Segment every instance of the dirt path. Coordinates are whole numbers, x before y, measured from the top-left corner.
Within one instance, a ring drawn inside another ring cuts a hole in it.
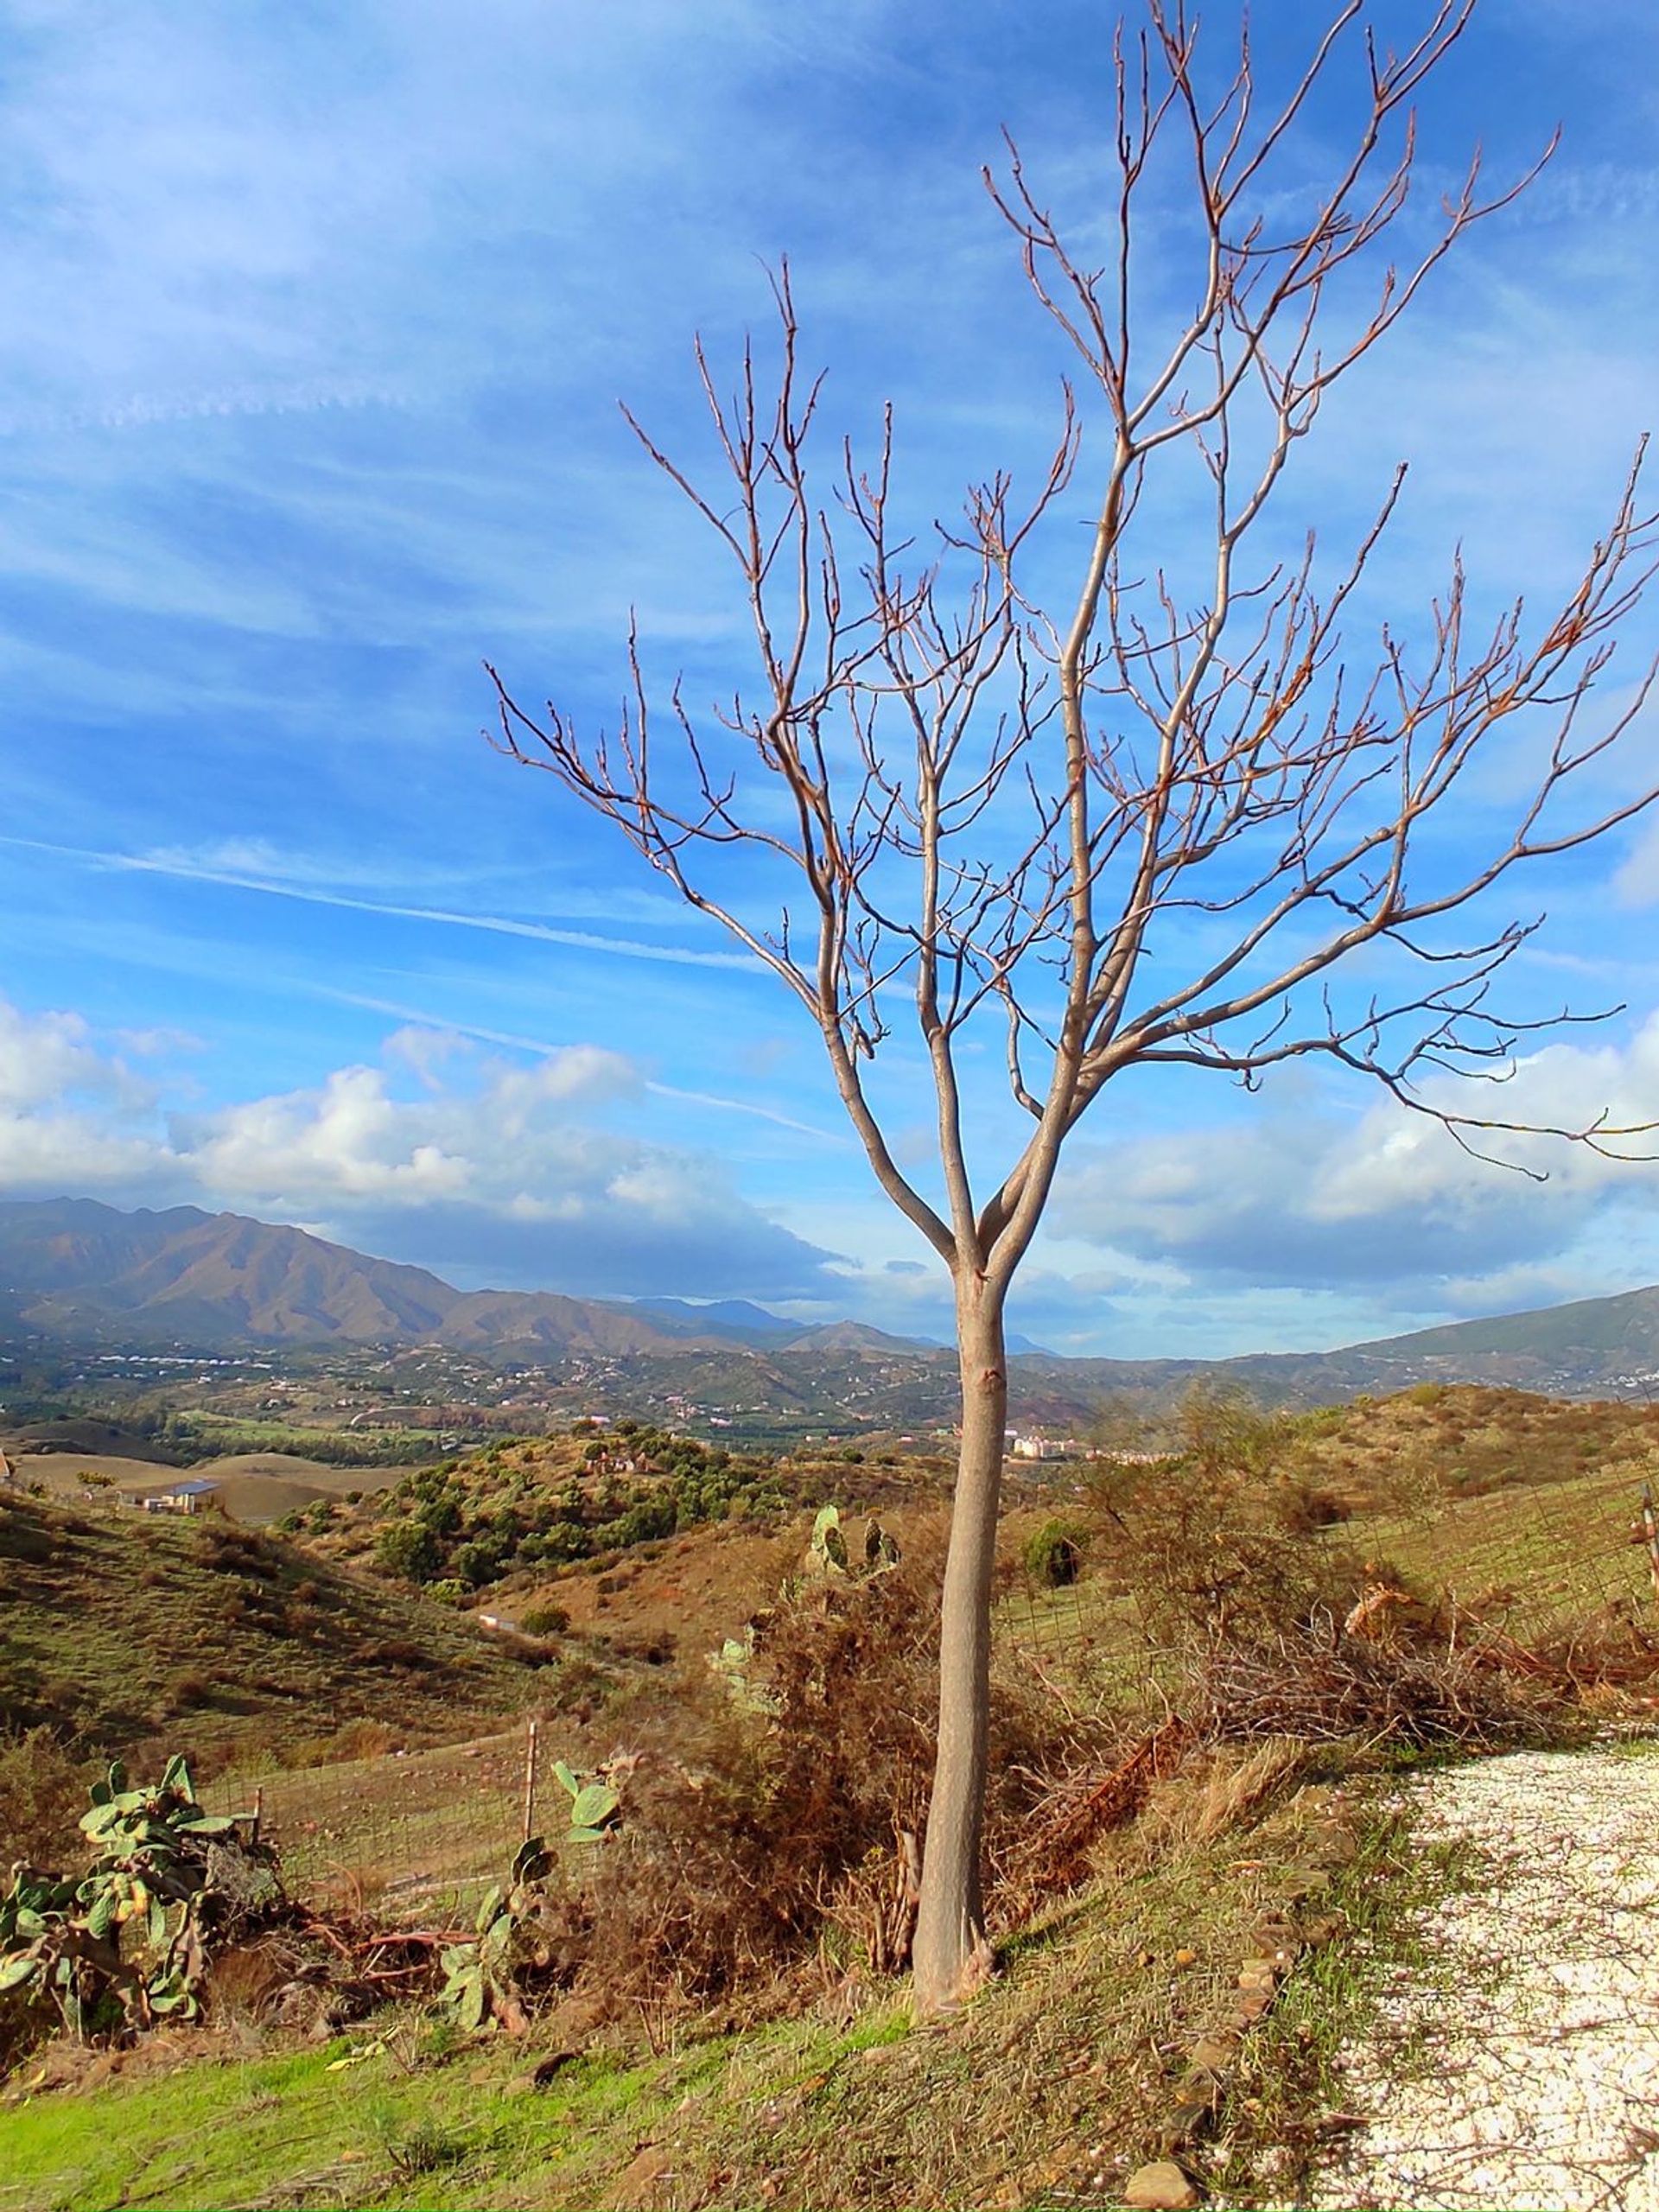
[[[1410,2207],[1413,2212],[1515,2212],[1524,2206],[1569,2212],[1659,2212],[1659,1745],[1617,1751],[1509,1755],[1427,1776],[1411,1786],[1421,1840],[1468,1838],[1486,1862],[1466,1893],[1448,1898],[1423,1929],[1424,1963],[1398,1970],[1370,2041],[1344,2061],[1347,2107],[1365,2120],[1332,2158],[1307,2201],[1313,2208]]]

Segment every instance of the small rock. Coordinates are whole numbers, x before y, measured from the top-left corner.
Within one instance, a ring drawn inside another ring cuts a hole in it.
[[[1200,2193],[1183,2169],[1173,2160],[1165,2159],[1145,2164],[1131,2176],[1124,2187],[1123,2203],[1139,2212],[1185,2212],[1201,2202]]]

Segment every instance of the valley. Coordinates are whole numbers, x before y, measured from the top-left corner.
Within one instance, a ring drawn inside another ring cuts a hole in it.
[[[424,1271],[387,1264],[293,1230],[190,1209],[130,1214],[87,1200],[0,1203],[0,1446],[29,1448],[42,1422],[105,1418],[176,1466],[248,1452],[276,1452],[359,1468],[415,1463],[508,1435],[556,1433],[588,1415],[640,1417],[740,1451],[836,1446],[881,1436],[929,1449],[953,1432],[958,1387],[953,1351],[850,1323],[804,1326],[732,1301],[703,1308],[670,1300],[616,1303],[527,1292],[459,1293]],[[1236,1390],[1263,1407],[1311,1407],[1433,1382],[1516,1388],[1566,1397],[1646,1400],[1659,1391],[1659,1289],[1643,1288],[1533,1313],[1474,1320],[1327,1351],[1246,1355],[1222,1361],[1071,1359],[1034,1350],[1010,1354],[1010,1423],[1064,1434],[1084,1434],[1109,1408],[1155,1417],[1197,1383]]]

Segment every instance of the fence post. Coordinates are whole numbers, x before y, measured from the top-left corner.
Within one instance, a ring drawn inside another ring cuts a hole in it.
[[[261,1838],[264,1803],[264,1789],[262,1783],[255,1788],[251,1830],[251,1837],[253,1843],[257,1844]]]
[[[1642,1523],[1649,1555],[1650,1577],[1656,1600],[1659,1603],[1659,1516],[1656,1515],[1655,1503],[1650,1483],[1644,1482],[1642,1493]]]
[[[533,1837],[536,1796],[538,1724],[533,1717],[528,1723],[523,1821],[523,1840],[527,1844]]]

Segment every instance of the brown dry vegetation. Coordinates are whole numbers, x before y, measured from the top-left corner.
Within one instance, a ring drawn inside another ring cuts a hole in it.
[[[1503,1488],[1548,1486],[1620,1463],[1659,1462],[1659,1405],[1607,1402],[1581,1402],[1545,1397],[1518,1389],[1423,1383],[1382,1399],[1362,1397],[1352,1405],[1287,1419],[1282,1430],[1294,1462],[1305,1477],[1323,1482],[1354,1512],[1388,1512],[1430,1497],[1466,1497]]]
[[[904,1548],[896,1570],[864,1578],[861,1529],[849,1522],[851,1576],[800,1576],[808,1520],[713,1525],[550,1577],[523,1577],[504,1611],[555,1598],[594,1641],[566,1641],[543,1741],[580,1769],[607,1764],[622,1797],[616,1834],[567,1861],[539,1910],[524,1990],[534,2013],[524,2065],[656,2068],[665,2087],[662,2109],[582,2169],[582,2186],[524,2177],[496,2195],[483,2167],[470,2199],[385,2183],[385,2201],[725,2206],[1102,2201],[1161,2139],[1193,2038],[1206,2031],[1268,1924],[1316,1942],[1375,1910],[1373,1873],[1350,1897],[1320,1856],[1348,1817],[1329,1782],[1409,1752],[1571,1737],[1612,1712],[1649,1713],[1659,1686],[1659,1620],[1627,1522],[1656,1427],[1643,1409],[1556,1406],[1507,1392],[1421,1392],[1337,1414],[1268,1421],[1211,1401],[1188,1408],[1179,1457],[1154,1465],[1096,1463],[1088,1498],[1062,1471],[1081,1578],[1055,1588],[1025,1571],[1027,1541],[1056,1503],[1033,1489],[1004,1525],[998,1624],[990,1911],[1003,1974],[969,2013],[941,2032],[896,2039],[906,1888],[901,1838],[924,1817],[933,1712],[939,1532],[923,1476],[881,1511]],[[1249,2099],[1210,2112],[1193,2161],[1236,2179],[1261,2107],[1294,2133],[1310,2088],[1268,2081],[1246,2050]],[[409,1775],[365,1722],[352,1789],[365,1803]],[[338,1572],[316,1556],[338,1537],[297,1551],[289,1600],[311,1606]],[[835,1465],[818,1494],[865,1504],[862,1469]],[[708,1657],[753,1621],[753,1654],[722,1674]],[[477,1800],[485,1751],[448,1787]],[[658,1665],[623,1661],[673,1637]]]

